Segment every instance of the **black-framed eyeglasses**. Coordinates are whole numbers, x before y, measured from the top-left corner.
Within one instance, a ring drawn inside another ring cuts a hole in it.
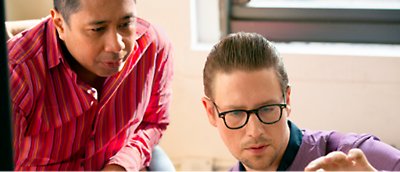
[[[219,112],[218,107],[215,102],[212,101],[218,113],[218,116],[223,119],[225,124],[227,128],[232,129],[239,129],[245,126],[247,123],[251,114],[253,113],[258,117],[259,121],[265,124],[273,124],[277,122],[281,119],[283,109],[287,107],[287,103],[279,104],[273,104],[265,105],[255,109],[251,110],[243,110],[241,109],[231,110],[223,112]]]

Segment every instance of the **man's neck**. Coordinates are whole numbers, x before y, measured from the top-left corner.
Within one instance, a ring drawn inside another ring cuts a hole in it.
[[[61,43],[62,51],[65,59],[68,64],[72,70],[76,73],[77,77],[78,80],[88,84],[96,89],[98,93],[98,97],[100,98],[101,93],[103,86],[104,83],[106,79],[105,77],[100,77],[93,73],[88,70],[81,65],[69,52],[66,47],[64,43]]]

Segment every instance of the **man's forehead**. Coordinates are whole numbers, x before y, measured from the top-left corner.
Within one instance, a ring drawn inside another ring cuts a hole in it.
[[[95,19],[89,20],[87,24],[90,25],[100,25],[105,24],[111,21],[108,21],[110,20],[104,19],[104,20],[100,18],[101,19]],[[127,15],[120,18],[119,20],[123,21],[126,20],[133,19],[131,20],[135,19],[135,18],[132,13],[131,15]]]
[[[90,25],[97,25],[109,22],[116,21],[120,21],[130,19],[135,19],[136,15],[136,11],[133,7],[131,8],[125,8],[124,6],[125,11],[117,6],[119,5],[114,5],[113,7],[107,8],[107,3],[104,8],[104,6],[96,7],[96,5],[90,5],[85,7],[83,3],[79,10],[72,14],[71,15],[72,20],[74,20],[80,23],[82,23]],[[116,12],[115,9],[119,9]],[[86,1],[88,0],[83,0]]]
[[[281,92],[279,80],[276,79],[274,71],[266,69],[267,70],[251,71],[235,71],[227,73],[225,72],[217,72],[214,81],[212,91],[214,101],[220,106],[231,107],[243,107],[264,105],[274,103],[280,103],[282,100],[282,92]],[[265,74],[262,72],[266,72]]]
[[[124,14],[131,14],[135,17],[137,13],[135,1],[131,0],[111,0],[113,1],[107,0],[80,0],[81,3],[80,3],[79,7],[78,12],[80,11],[93,13],[99,15],[103,14],[105,15],[109,15],[110,13],[106,13],[110,10],[112,15],[113,14],[123,13]]]

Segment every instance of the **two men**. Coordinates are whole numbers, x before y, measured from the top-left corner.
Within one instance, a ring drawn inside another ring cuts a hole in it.
[[[11,92],[14,124],[15,166],[17,170],[123,170],[136,171],[146,167],[149,163],[153,146],[157,144],[169,122],[168,111],[171,96],[172,54],[170,43],[160,31],[147,22],[137,17],[136,2],[131,0],[54,0],[54,7],[51,11],[51,15],[32,28],[12,38],[8,42]]]
[[[240,162],[230,170],[236,171],[257,170],[267,171],[284,170],[350,170],[366,171],[375,170],[400,170],[400,151],[382,142],[370,135],[345,134],[332,131],[317,131],[301,130],[288,118],[291,114],[291,101],[290,97],[291,91],[287,74],[282,59],[271,43],[259,34],[251,33],[236,33],[224,38],[213,48],[208,57],[204,69],[203,77],[205,96],[202,101],[207,113],[210,124],[217,128],[223,141],[231,153]]]
[[[170,95],[171,59],[171,47],[162,34],[150,24],[136,17],[135,5],[132,0],[95,1],[89,0],[78,0],[72,1],[54,0],[56,9],[51,12],[51,16],[32,29],[12,39],[8,44],[10,55],[10,70],[15,126],[16,164],[17,170],[90,170],[113,169],[137,170],[147,166],[152,146],[157,142],[169,121],[167,113]],[[223,139],[232,153],[241,162],[234,168],[241,170],[303,170],[312,160],[317,159],[306,169],[311,170],[320,168],[329,169],[329,158],[335,157],[348,167],[356,167],[361,170],[386,169],[399,169],[394,164],[398,164],[398,155],[394,149],[376,140],[371,136],[342,135],[334,132],[313,132],[299,129],[287,119],[290,114],[290,89],[281,60],[272,58],[260,59],[260,57],[278,56],[270,43],[257,36],[239,34],[229,38],[238,41],[222,47],[220,51],[214,53],[216,57],[224,54],[235,59],[222,59],[212,63],[210,55],[207,65],[215,70],[205,70],[205,81],[207,98],[203,99],[211,123],[218,128]],[[361,147],[370,162],[362,158],[363,153],[356,150],[349,153],[349,161],[345,159],[347,155],[336,152],[327,159],[323,156],[329,153],[329,149],[347,151],[353,147]],[[238,57],[243,53],[241,60],[249,60],[250,65],[246,66]],[[379,151],[371,153],[369,147],[377,147]],[[383,161],[372,160],[370,154]],[[256,58],[247,58],[254,54]]]

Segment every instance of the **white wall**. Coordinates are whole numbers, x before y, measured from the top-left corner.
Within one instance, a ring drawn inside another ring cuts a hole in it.
[[[348,46],[317,46],[309,45],[292,50],[290,45],[278,45],[287,67],[292,86],[292,112],[291,119],[301,127],[313,129],[333,129],[345,132],[370,133],[380,137],[383,141],[400,147],[400,109],[400,55],[399,47],[374,48],[367,46],[356,47]],[[139,14],[150,21],[165,29],[173,43],[175,48],[175,73],[173,87],[173,93],[174,97],[171,109],[171,124],[164,136],[161,145],[173,160],[179,170],[197,170],[226,169],[234,160],[224,146],[218,135],[217,130],[209,125],[200,100],[203,94],[202,81],[202,70],[209,48],[202,51],[192,49],[191,17],[190,0],[138,0]],[[27,17],[32,16],[28,10],[11,9],[12,13],[17,13]],[[39,1],[24,0],[31,6]],[[20,16],[15,14],[8,13],[9,16]],[[40,12],[35,10],[35,14]]]
[[[32,19],[36,19],[44,17],[48,15],[50,10],[53,6],[52,4],[53,0],[5,0],[6,14],[6,19],[9,20],[13,20]]]

